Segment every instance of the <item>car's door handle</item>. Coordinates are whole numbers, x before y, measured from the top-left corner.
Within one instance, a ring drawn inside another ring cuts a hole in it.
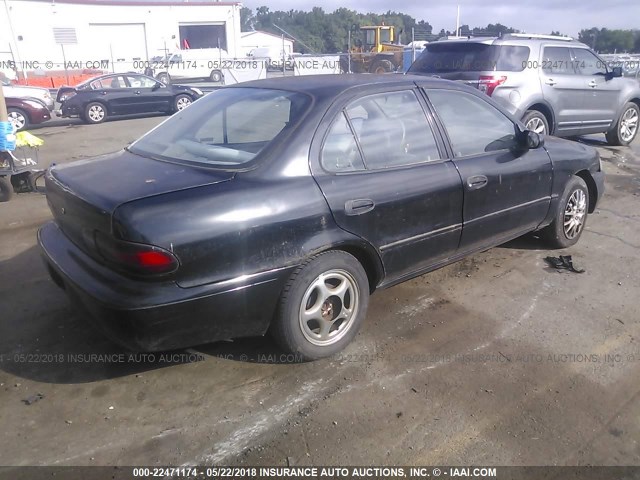
[[[596,81],[594,80],[593,80],[588,83],[588,86],[592,88],[596,88],[598,85]]]
[[[545,83],[548,85],[552,86],[556,85],[557,82],[550,78],[546,79]]]
[[[485,187],[488,183],[488,178],[483,175],[476,175],[467,178],[467,189],[472,190],[479,189]]]
[[[348,215],[358,215],[366,213],[371,211],[375,208],[375,204],[373,200],[369,199],[356,199],[352,200],[348,200],[345,204],[345,213]]]
[[[136,91],[134,92],[136,95],[140,95],[142,93],[140,91]]]

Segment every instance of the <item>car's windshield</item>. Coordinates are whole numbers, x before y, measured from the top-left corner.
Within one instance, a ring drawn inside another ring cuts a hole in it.
[[[427,45],[425,50],[409,69],[409,73],[427,73],[434,74],[456,72],[496,71],[522,71],[529,56],[529,48],[525,46],[502,46],[473,42],[435,43]]]
[[[299,93],[268,89],[244,88],[223,88],[206,96],[188,108],[179,112],[137,141],[128,149],[134,153],[163,159],[197,163],[228,168],[238,167],[251,161],[284,130],[297,122],[306,111],[311,102],[309,96]]]

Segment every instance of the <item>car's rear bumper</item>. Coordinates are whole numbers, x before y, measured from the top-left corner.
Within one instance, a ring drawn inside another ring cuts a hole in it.
[[[273,316],[281,290],[293,267],[258,273],[219,283],[183,289],[171,281],[152,281],[131,279],[104,267],[83,252],[65,236],[55,223],[51,222],[39,229],[38,239],[46,265],[54,282],[64,289],[74,305],[86,315],[86,319],[114,341],[132,350],[155,351],[186,347],[234,337],[261,335],[265,333]]]

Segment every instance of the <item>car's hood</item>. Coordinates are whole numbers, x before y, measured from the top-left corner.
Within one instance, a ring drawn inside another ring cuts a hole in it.
[[[12,85],[10,86],[3,86],[3,89],[5,96],[17,97],[20,98],[29,97],[33,97],[42,98],[50,94],[48,90],[43,88],[36,87],[22,86],[16,86]]]
[[[198,168],[146,158],[132,153],[125,149],[112,154],[53,167],[48,174],[54,180],[58,187],[105,212],[112,213],[119,205],[135,200],[170,192],[226,181],[233,178],[234,173],[204,168]]]

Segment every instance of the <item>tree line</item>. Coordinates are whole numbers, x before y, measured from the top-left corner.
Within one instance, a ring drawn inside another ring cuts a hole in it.
[[[294,51],[304,53],[335,53],[347,51],[350,31],[353,44],[360,38],[359,27],[369,25],[393,25],[399,34],[398,43],[407,44],[413,39],[420,41],[433,41],[445,36],[456,35],[456,26],[452,25],[450,29],[435,31],[430,23],[399,12],[389,11],[384,14],[361,13],[345,8],[340,8],[332,12],[326,12],[320,7],[315,7],[309,11],[296,10],[280,11],[271,11],[266,5],[253,10],[243,6],[241,10],[241,31],[261,30],[278,35],[287,34],[295,39]],[[594,28],[580,30],[578,39],[602,53],[640,52],[640,30],[614,30]],[[497,23],[481,27],[460,26],[458,34],[463,36],[472,35],[496,36],[507,33],[519,33],[518,29]],[[557,30],[551,34],[561,34]]]

